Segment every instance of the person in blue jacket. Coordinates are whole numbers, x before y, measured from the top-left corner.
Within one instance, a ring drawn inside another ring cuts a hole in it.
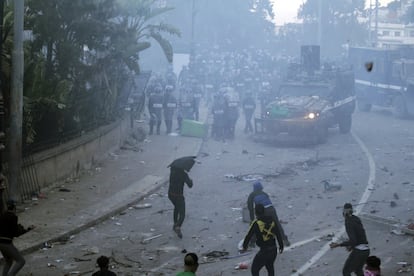
[[[269,195],[263,191],[263,186],[260,181],[255,181],[253,184],[253,191],[249,194],[247,202],[247,206],[250,214],[250,220],[253,221],[255,217],[254,210],[254,205],[260,204],[264,206],[266,216],[271,216],[275,221],[282,235],[283,241],[285,246],[289,246],[290,243],[279,220],[276,210],[273,204],[270,199]]]

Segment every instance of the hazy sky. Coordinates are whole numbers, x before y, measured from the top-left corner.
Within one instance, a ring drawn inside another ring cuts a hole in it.
[[[275,4],[276,21],[277,25],[280,25],[287,22],[295,22],[296,20],[297,11],[300,6],[306,0],[272,0]],[[383,6],[387,5],[388,3],[392,1],[393,0],[380,0],[380,5]],[[367,5],[369,5],[369,0],[366,0]],[[372,3],[375,3],[375,0],[372,0]]]

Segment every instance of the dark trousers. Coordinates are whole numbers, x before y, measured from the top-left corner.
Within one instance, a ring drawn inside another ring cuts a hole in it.
[[[267,271],[269,276],[273,276],[275,275],[274,268],[274,263],[276,259],[277,255],[277,248],[275,247],[271,247],[269,248],[261,248],[255,256],[253,260],[252,266],[251,269],[252,276],[259,276],[259,273],[262,268],[265,267]]]
[[[180,196],[171,195],[167,196],[174,206],[173,217],[174,223],[174,227],[176,226],[181,227],[183,223],[185,216],[185,200],[184,196]]]
[[[352,271],[353,272],[358,276],[362,276],[364,275],[363,268],[364,265],[366,260],[370,253],[370,250],[363,250],[353,249],[349,255],[344,265],[343,270],[343,276],[351,276]]]
[[[161,114],[151,113],[150,115],[150,119],[149,123],[150,129],[149,134],[153,134],[154,125],[155,127],[156,125],[157,134],[160,134],[161,118]]]
[[[22,269],[25,264],[25,260],[13,243],[0,243],[0,250],[4,258],[5,262],[2,275],[12,276],[17,275],[18,272]],[[13,261],[17,262],[13,266]]]
[[[166,130],[167,134],[171,133],[172,131],[172,119],[165,119]]]
[[[245,114],[245,125],[244,132],[246,133],[253,132],[252,118],[252,114]]]

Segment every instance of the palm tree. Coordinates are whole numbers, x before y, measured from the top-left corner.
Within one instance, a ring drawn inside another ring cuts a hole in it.
[[[25,96],[31,100],[32,106],[37,106],[37,129],[44,123],[45,114],[53,108],[56,127],[62,133],[74,128],[79,130],[92,127],[111,120],[120,114],[119,104],[124,90],[130,79],[131,75],[139,73],[139,54],[151,46],[152,40],[156,41],[162,48],[168,61],[172,61],[172,46],[163,35],[180,35],[179,31],[172,26],[155,21],[159,15],[168,12],[171,8],[159,8],[154,5],[156,0],[98,0],[94,1],[72,0],[50,0],[46,1],[28,0],[26,19],[26,29],[32,30],[33,39],[27,43],[28,50],[25,77]],[[38,130],[38,137],[48,137],[50,133],[41,134]],[[44,131],[50,131],[50,127]]]

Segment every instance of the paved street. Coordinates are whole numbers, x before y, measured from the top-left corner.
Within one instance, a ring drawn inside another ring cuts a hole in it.
[[[195,183],[192,189],[185,188],[187,215],[182,229],[184,237],[181,241],[172,230],[172,206],[167,197],[167,185],[162,185],[135,205],[63,241],[51,243],[51,247],[35,251],[27,256],[27,263],[21,275],[87,275],[95,269],[94,262],[100,254],[111,256],[112,269],[120,275],[172,275],[182,268],[183,252],[193,251],[202,256],[207,256],[211,253],[225,253],[235,258],[224,259],[203,257],[198,275],[250,275],[249,270],[235,270],[235,266],[242,261],[251,262],[255,249],[245,256],[238,256],[237,245],[244,235],[249,225],[242,220],[242,208],[251,189],[250,179],[261,179],[266,190],[272,197],[285,230],[292,244],[276,261],[278,275],[339,275],[347,253],[344,249],[327,250],[329,242],[341,234],[343,223],[341,208],[344,202],[351,202],[367,215],[398,220],[404,223],[411,221],[413,214],[411,201],[414,184],[409,181],[413,172],[406,163],[398,161],[411,158],[413,151],[410,144],[397,137],[414,137],[409,121],[400,121],[380,112],[359,113],[354,116],[354,135],[340,135],[336,129],[331,130],[328,143],[314,147],[277,147],[254,143],[239,130],[236,139],[225,143],[209,139],[203,143],[198,155],[200,163],[195,165],[190,174]],[[392,234],[392,230],[399,229],[376,220],[363,219],[371,247],[371,253],[382,257],[384,275],[396,275],[404,262],[411,263],[413,251],[412,236]],[[123,175],[139,164],[145,149],[143,144],[143,152],[119,151],[117,160],[109,160],[102,165],[102,171],[109,170],[121,181]],[[178,137],[154,136],[152,141],[175,141]],[[340,189],[325,190],[323,179]],[[361,139],[369,154],[361,149],[361,145],[354,139]],[[386,124],[390,128],[377,128],[379,122]],[[99,173],[85,177],[92,180],[99,177]],[[186,143],[198,139],[180,137]],[[357,205],[366,194],[366,203]],[[150,204],[150,208],[140,208],[145,203]],[[375,167],[368,161],[372,156]],[[397,275],[413,275],[408,272]],[[369,185],[374,180],[375,184],[373,188]],[[382,138],[395,143],[385,142]]]

